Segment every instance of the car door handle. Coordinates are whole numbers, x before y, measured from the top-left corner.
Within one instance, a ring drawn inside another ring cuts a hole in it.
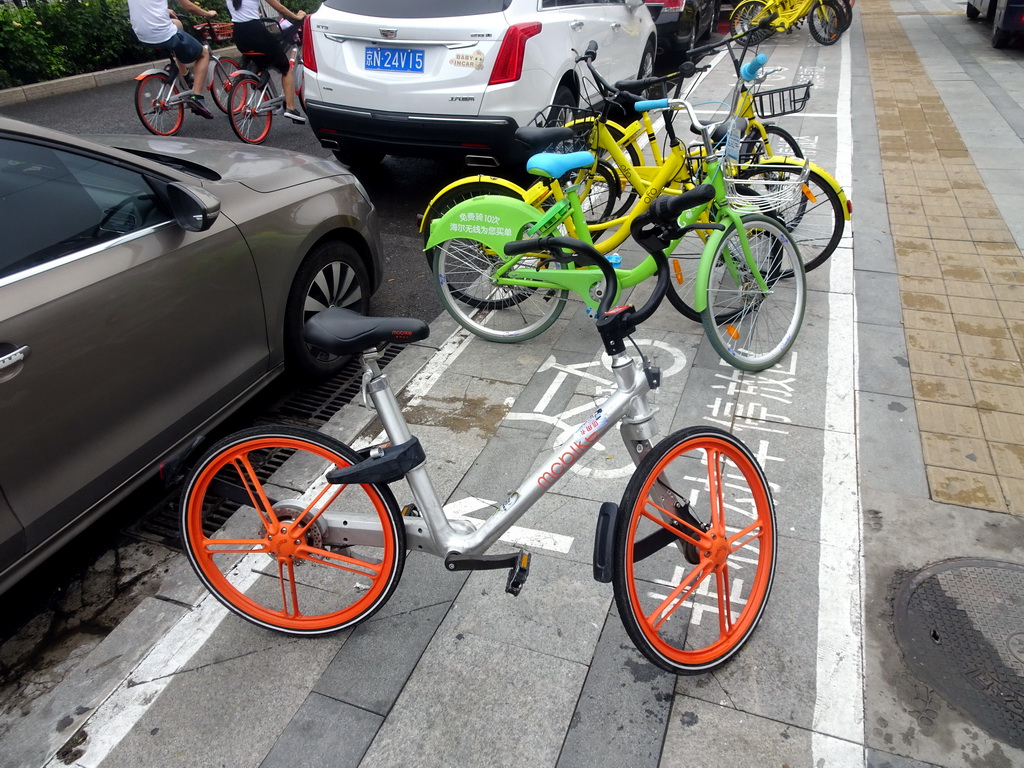
[[[6,352],[0,355],[0,383],[4,382],[15,377],[21,371],[17,367],[25,361],[32,349],[27,345],[18,347],[11,352]],[[11,344],[0,344],[0,348],[6,347],[10,348]]]
[[[30,347],[26,346],[20,347],[9,353],[0,356],[0,374],[6,369],[22,362],[30,355]]]
[[[581,20],[575,20],[569,23],[570,28],[574,30],[579,30],[584,26],[584,22]]]

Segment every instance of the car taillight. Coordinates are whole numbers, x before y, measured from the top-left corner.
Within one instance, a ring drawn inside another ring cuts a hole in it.
[[[678,10],[682,8],[685,4],[685,0],[665,0],[663,6],[663,10]]]
[[[489,81],[490,85],[516,81],[521,77],[524,62],[526,41],[541,31],[542,25],[538,22],[527,23],[514,25],[509,28],[503,40]]]
[[[308,14],[303,20],[302,58],[304,66],[312,72],[317,72],[317,66],[313,43],[313,39],[311,27],[311,18]]]

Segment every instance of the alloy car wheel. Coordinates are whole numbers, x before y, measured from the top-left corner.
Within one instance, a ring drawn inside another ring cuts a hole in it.
[[[298,270],[289,293],[285,321],[285,348],[288,365],[303,375],[322,377],[336,374],[345,362],[344,358],[334,356],[306,344],[303,335],[304,324],[317,312],[332,306],[342,307],[368,315],[372,288],[367,270],[360,255],[350,244],[336,240],[319,243],[308,255]]]

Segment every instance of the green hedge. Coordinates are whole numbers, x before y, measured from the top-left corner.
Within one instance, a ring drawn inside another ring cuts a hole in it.
[[[0,4],[0,84],[1,89],[154,60],[154,50],[138,43],[130,25],[126,0],[53,0],[37,2],[25,8]],[[217,20],[229,21],[225,0],[200,0],[201,7],[218,10]],[[315,10],[320,4],[319,0],[286,0],[285,5],[293,10]],[[203,20],[190,18],[172,3],[188,32],[191,23],[199,23]]]

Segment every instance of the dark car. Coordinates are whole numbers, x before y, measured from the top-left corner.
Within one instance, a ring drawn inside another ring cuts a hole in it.
[[[702,40],[716,31],[721,12],[722,0],[645,0],[655,24],[657,32],[659,50],[682,53],[694,47],[698,40]]]
[[[133,136],[97,137],[89,141],[0,117],[0,393],[0,592],[80,531],[119,498],[279,374],[287,364],[305,374],[334,374],[346,361],[322,357],[302,342],[304,319],[323,306],[340,304],[367,313],[371,294],[381,282],[380,241],[375,211],[360,183],[338,162],[280,150],[209,141]]]

